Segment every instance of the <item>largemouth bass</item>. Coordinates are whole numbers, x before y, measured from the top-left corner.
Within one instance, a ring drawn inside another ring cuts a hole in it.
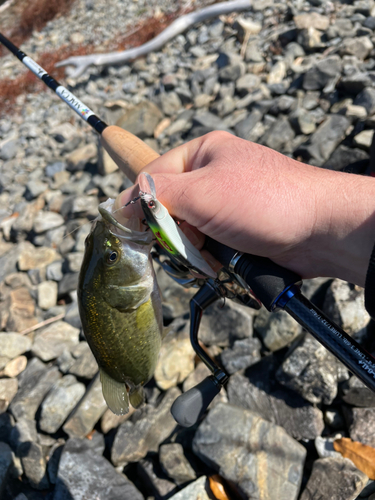
[[[78,303],[84,333],[87,341],[99,365],[103,394],[108,406],[114,414],[123,415],[129,411],[129,400],[133,407],[139,407],[144,400],[142,387],[152,377],[155,370],[162,339],[162,317],[161,300],[150,256],[153,234],[149,232],[142,232],[119,224],[111,213],[114,200],[109,200],[99,207],[100,215],[86,239],[86,248],[78,283]]]

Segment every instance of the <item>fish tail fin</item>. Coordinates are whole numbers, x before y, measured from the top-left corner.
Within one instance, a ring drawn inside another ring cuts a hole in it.
[[[129,409],[129,399],[126,384],[122,382],[119,382],[110,377],[103,369],[100,369],[100,377],[102,385],[102,390],[104,398],[109,408],[114,414],[119,415],[123,415],[128,413]]]
[[[145,399],[144,394],[143,388],[141,387],[140,387],[137,389],[129,395],[129,399],[132,406],[137,409],[138,408],[143,404]]]

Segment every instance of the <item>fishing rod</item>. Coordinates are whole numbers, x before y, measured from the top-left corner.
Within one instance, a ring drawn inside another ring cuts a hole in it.
[[[375,392],[375,358],[368,353],[353,339],[301,294],[301,278],[296,274],[276,264],[269,259],[239,252],[207,237],[205,247],[222,264],[227,276],[254,293],[256,298],[270,311],[281,309],[287,312],[333,354],[370,389]],[[203,311],[219,298],[217,284],[212,278],[199,282],[189,276],[187,267],[179,266],[170,255],[171,261],[161,263],[164,269],[171,277],[184,286],[199,285],[200,289],[192,299],[190,305],[191,318],[190,337],[193,348],[212,373],[210,377],[177,398],[172,407],[171,412],[178,423],[184,426],[191,426],[201,417],[229,377],[208,355],[200,346],[198,340],[198,333],[200,321]],[[24,64],[78,114],[83,119],[89,123],[100,135],[102,145],[125,174],[134,182],[139,172],[159,155],[141,140],[130,133],[116,126],[109,126],[99,118],[73,94],[54,79],[40,66],[0,33],[0,41]],[[247,305],[256,308],[256,302],[250,300]],[[225,281],[221,282],[225,289]]]

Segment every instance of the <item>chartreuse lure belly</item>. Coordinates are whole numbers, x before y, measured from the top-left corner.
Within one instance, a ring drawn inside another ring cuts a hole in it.
[[[86,248],[79,278],[78,293],[79,310],[85,336],[99,366],[103,393],[108,406],[115,414],[122,415],[129,411],[129,399],[132,406],[137,407],[143,402],[143,385],[152,377],[155,370],[162,339],[162,323],[161,300],[150,256],[153,235],[149,232],[142,232],[136,229],[120,225],[111,214],[114,200],[109,200],[99,207],[100,214],[86,240]]]
[[[142,173],[139,178],[140,195],[142,208],[148,225],[159,242],[174,258],[186,267],[206,277],[217,278],[216,274],[193,245],[179,228],[169,213],[166,207],[159,202],[156,197],[156,191],[154,182],[150,174],[146,173]]]

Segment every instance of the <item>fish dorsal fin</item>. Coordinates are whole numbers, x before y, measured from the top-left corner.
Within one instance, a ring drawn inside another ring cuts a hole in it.
[[[102,385],[102,390],[104,398],[109,408],[114,414],[119,415],[124,415],[128,413],[129,409],[129,401],[126,384],[121,382],[118,382],[112,378],[102,369],[100,369],[100,377]]]

